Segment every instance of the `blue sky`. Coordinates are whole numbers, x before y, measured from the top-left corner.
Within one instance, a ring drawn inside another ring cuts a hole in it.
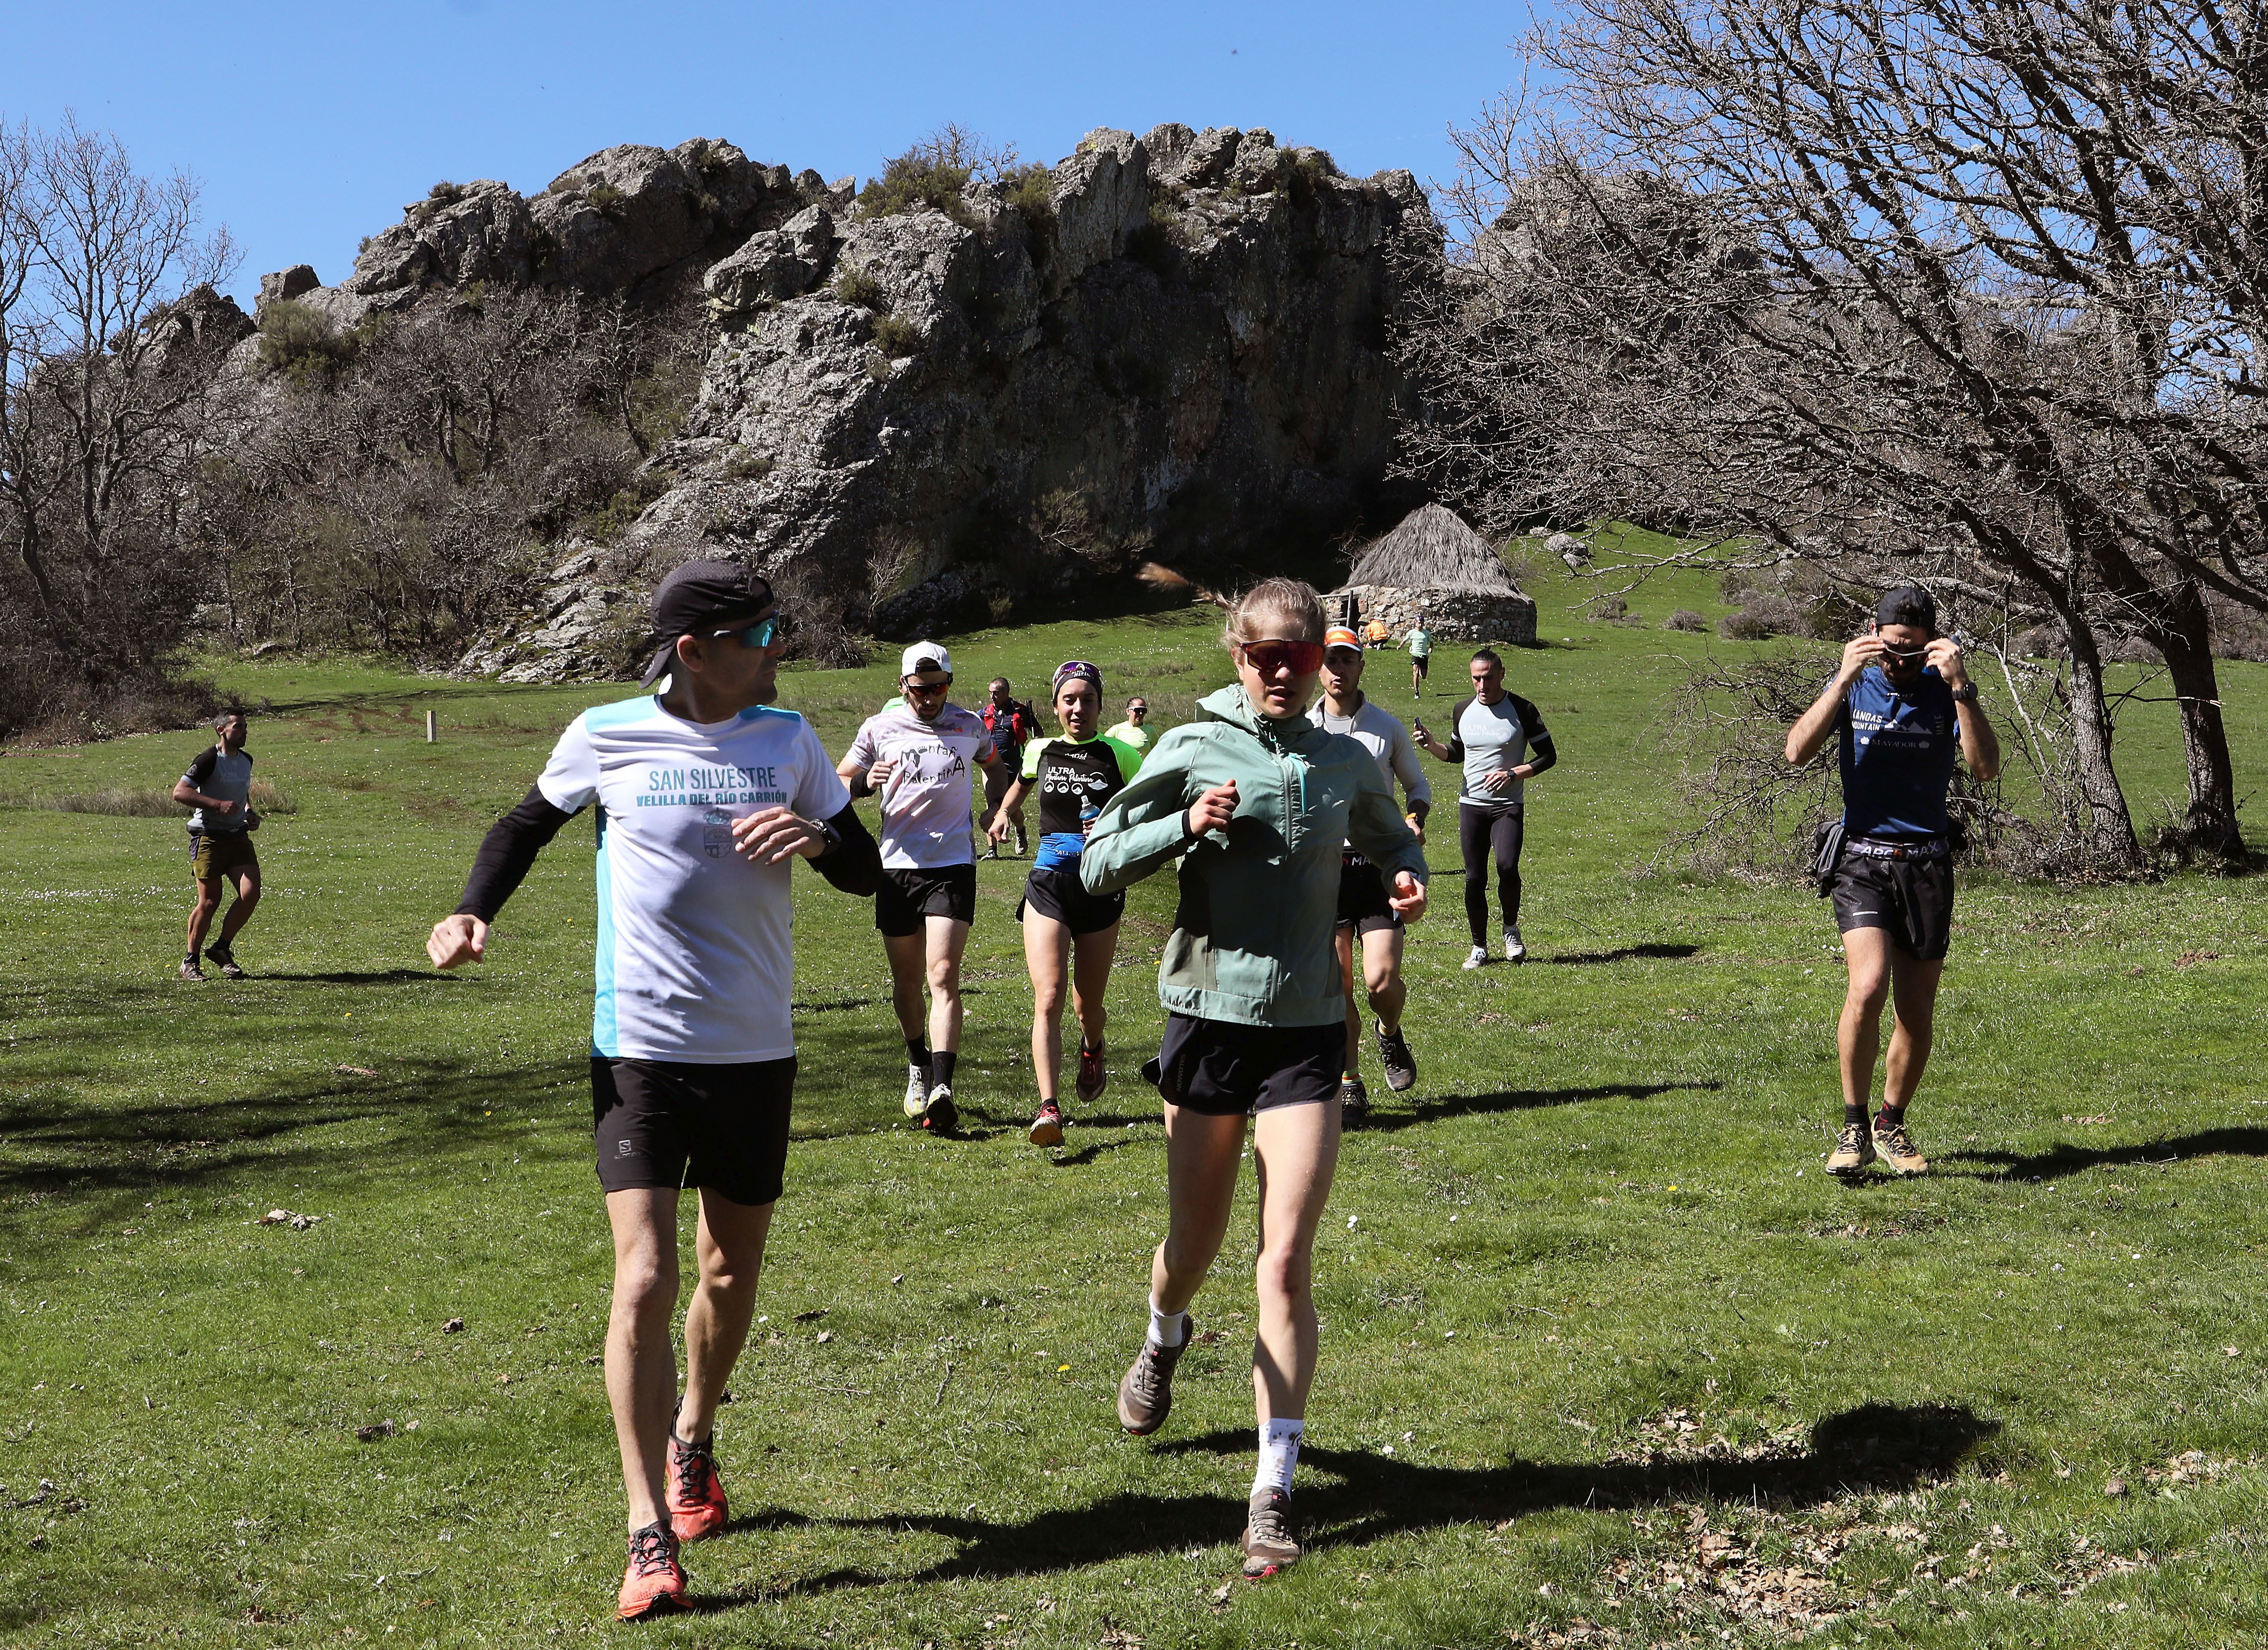
[[[358,239],[387,227],[436,180],[498,177],[529,195],[589,152],[623,141],[672,145],[695,135],[729,138],[759,160],[865,177],[939,122],[954,120],[1051,162],[1098,125],[1143,130],[1160,122],[1267,127],[1281,140],[1325,147],[1349,173],[1404,166],[1425,180],[1452,168],[1445,131],[1518,77],[1512,46],[1528,24],[1526,6],[1410,0],[1393,4],[1071,5],[615,4],[573,0],[398,0],[394,5],[73,4],[0,4],[0,119],[51,124],[66,109],[122,138],[145,172],[188,168],[202,180],[210,218],[227,223],[245,251],[232,289],[247,303],[262,271],[308,261],[327,283],[348,274]]]

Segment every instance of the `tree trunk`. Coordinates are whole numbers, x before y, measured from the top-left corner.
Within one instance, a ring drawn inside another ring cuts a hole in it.
[[[2217,684],[2217,671],[2212,651],[2210,617],[2196,585],[2184,583],[2153,617],[2147,637],[2163,657],[2176,696],[2188,769],[2189,803],[2183,829],[2192,849],[2228,863],[2242,863],[2246,856],[2236,814],[2232,762]]]
[[[2078,802],[2072,825],[2088,852],[2110,870],[2128,873],[2140,870],[2143,858],[2111,761],[2112,723],[2102,684],[2102,660],[2094,631],[2077,608],[2066,608],[2062,614],[2072,662],[2071,702],[2073,722],[2072,752]]]

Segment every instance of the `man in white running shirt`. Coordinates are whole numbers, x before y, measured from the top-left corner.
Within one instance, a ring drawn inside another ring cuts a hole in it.
[[[1401,918],[1393,910],[1377,866],[1348,848],[1343,855],[1336,942],[1346,990],[1347,1040],[1341,1091],[1343,1123],[1354,1124],[1366,1116],[1369,1098],[1359,1072],[1362,1025],[1354,993],[1353,953],[1360,939],[1364,983],[1375,1021],[1379,1051],[1390,1088],[1400,1093],[1415,1084],[1418,1069],[1400,1027],[1408,991],[1401,972],[1407,936]],[[1399,719],[1368,700],[1360,689],[1366,660],[1364,645],[1352,629],[1336,626],[1326,630],[1321,697],[1309,711],[1310,721],[1329,733],[1349,734],[1370,750],[1391,793],[1398,780],[1407,799],[1409,823],[1423,843],[1425,821],[1431,807],[1431,789],[1409,731]]]
[[[1418,745],[1439,759],[1461,764],[1463,775],[1458,799],[1459,843],[1465,872],[1465,903],[1472,947],[1462,967],[1469,970],[1484,966],[1487,961],[1488,871],[1493,860],[1503,921],[1504,955],[1512,963],[1522,962],[1528,954],[1519,926],[1523,885],[1519,866],[1524,840],[1524,789],[1526,782],[1557,764],[1556,744],[1533,702],[1506,690],[1503,659],[1486,646],[1474,652],[1469,667],[1474,694],[1452,709],[1449,740],[1444,744],[1418,722],[1413,734]]]
[[[934,642],[917,642],[903,650],[900,682],[904,701],[865,720],[836,770],[855,798],[876,793],[881,798],[883,882],[876,898],[876,928],[882,935],[909,1068],[902,1110],[926,1130],[949,1131],[958,1119],[952,1093],[962,1022],[960,971],[976,904],[975,851],[971,836],[972,765],[990,769],[998,759],[995,743],[982,718],[946,700],[954,676],[949,652]]]
[[[617,1614],[630,1620],[686,1607],[688,1588],[678,1545],[720,1533],[728,1514],[714,1458],[714,1415],[749,1327],[769,1221],[783,1185],[795,1064],[792,1022],[791,861],[801,856],[844,892],[870,895],[880,880],[879,856],[814,732],[799,715],[772,708],[780,616],[767,584],[734,564],[701,561],[675,569],[655,595],[655,629],[663,642],[645,683],[668,674],[666,690],[587,710],[563,733],[534,788],[484,839],[458,911],[434,925],[426,948],[438,969],[482,959],[492,922],[542,848],[573,814],[597,804],[598,932],[591,1066],[597,1160],[616,1257],[604,1363],[629,1501],[629,1558]],[[688,1367],[680,1400],[671,1325],[678,1288],[678,1195],[686,1184],[700,1188],[699,1280],[683,1322]]]

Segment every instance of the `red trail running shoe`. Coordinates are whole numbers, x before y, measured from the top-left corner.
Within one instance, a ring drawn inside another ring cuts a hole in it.
[[[658,1521],[629,1535],[629,1564],[618,1598],[618,1618],[624,1620],[638,1620],[685,1609],[688,1583],[676,1556],[677,1542],[666,1523]]]
[[[678,1543],[697,1542],[721,1534],[729,1518],[727,1500],[716,1469],[713,1436],[701,1443],[689,1443],[673,1435],[670,1439],[665,1502],[671,1528]]]

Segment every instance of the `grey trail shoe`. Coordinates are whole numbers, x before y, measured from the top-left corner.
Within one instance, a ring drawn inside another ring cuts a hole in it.
[[[1395,1092],[1403,1092],[1414,1086],[1418,1077],[1416,1064],[1404,1035],[1400,1028],[1389,1033],[1381,1022],[1376,1022],[1375,1033],[1378,1049],[1389,1088]]]
[[[1141,1351],[1121,1380],[1117,1399],[1118,1416],[1125,1430],[1138,1436],[1147,1436],[1162,1426],[1171,1409],[1171,1380],[1180,1357],[1195,1338],[1194,1321],[1185,1315],[1183,1337],[1179,1346],[1161,1347],[1145,1338]]]
[[[1256,1580],[1271,1576],[1298,1562],[1304,1554],[1292,1530],[1289,1495],[1273,1486],[1253,1493],[1249,1500],[1248,1526],[1241,1543],[1245,1557],[1241,1573],[1246,1578]]]

